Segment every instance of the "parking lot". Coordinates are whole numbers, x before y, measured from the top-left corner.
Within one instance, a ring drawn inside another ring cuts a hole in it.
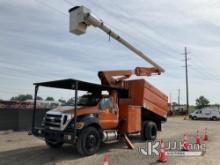
[[[26,132],[1,132],[0,137],[0,164],[17,164],[43,164],[48,165],[57,164],[61,165],[76,164],[81,165],[92,164],[90,165],[99,164],[103,164],[102,160],[104,154],[109,154],[109,165],[120,164],[124,165],[143,164],[157,164],[157,157],[149,157],[141,155],[138,151],[138,147],[145,147],[145,142],[140,141],[139,136],[134,136],[130,137],[135,146],[135,150],[128,150],[124,144],[120,143],[106,144],[101,146],[101,148],[98,153],[92,156],[86,157],[80,157],[75,150],[71,145],[66,145],[62,148],[58,149],[51,149],[47,147],[43,141],[32,136],[28,136]],[[183,120],[183,117],[170,117],[167,122],[163,125],[163,131],[159,132],[158,139],[163,139],[166,143],[166,141],[181,140],[186,132],[188,136],[189,141],[193,143],[195,139],[197,129],[202,130],[208,128],[209,140],[205,142],[207,150],[204,156],[198,157],[167,157],[167,162],[164,164],[210,164],[219,164],[220,146],[220,127],[219,125],[220,121],[199,121]]]

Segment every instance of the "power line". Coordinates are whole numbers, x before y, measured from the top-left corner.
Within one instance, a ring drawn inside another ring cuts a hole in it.
[[[0,65],[0,69],[1,68],[5,69],[12,72],[10,72],[11,74],[8,73],[7,75],[2,74],[1,76],[12,76],[14,77],[23,79],[25,77],[26,79],[26,76],[36,77],[43,78],[47,78],[51,76],[55,75],[57,75],[51,72],[47,74],[45,73],[35,73],[30,70],[26,69],[14,68],[5,66],[5,67]],[[21,76],[17,74],[25,75],[21,77]]]
[[[195,61],[193,68],[192,66],[192,70],[194,70],[197,74],[201,75],[198,77],[204,79],[208,80],[219,81],[220,79],[219,79],[215,77],[220,77],[209,70],[212,70],[207,66],[208,65],[198,61],[201,61],[200,58],[196,58],[196,63]]]
[[[173,50],[173,51],[169,51],[169,52],[161,49],[155,48],[155,46],[149,46],[148,44],[148,48],[151,47],[151,50],[156,50],[156,51],[161,53],[162,54],[166,54],[164,55],[168,56],[173,59],[174,55],[173,57],[171,54],[175,55],[177,51],[174,51],[175,50],[174,49],[170,47],[169,48]],[[146,47],[141,40],[139,43],[137,38],[132,35],[115,27],[115,26],[107,24],[108,23],[104,23],[107,25],[114,28],[115,29],[126,35],[135,40],[135,42],[138,42],[138,44],[143,45],[143,47]],[[148,39],[151,43],[152,41],[152,40],[161,45],[164,46],[168,47],[167,45],[166,45],[163,43],[157,40],[153,39],[152,38],[152,37],[145,33],[144,32],[144,36],[148,37]],[[91,1],[89,2],[94,4],[92,5],[96,5],[95,6],[100,8],[100,9],[104,10],[98,3],[92,2]],[[137,29],[139,28],[135,26],[135,28],[133,25],[129,25],[132,29],[136,29],[136,31],[140,31],[140,29]],[[134,31],[135,32],[131,32],[135,34],[135,36],[139,36],[140,38],[144,38],[143,37],[139,35],[141,34],[139,33],[138,33]],[[121,7],[117,5],[120,9],[120,10],[124,11]],[[148,27],[148,29],[152,31],[152,29],[149,29]],[[143,23],[145,26],[147,25]],[[169,53],[172,52],[174,53]]]
[[[210,71],[210,73],[208,72],[204,72],[207,70],[205,69],[200,70],[202,69],[198,67],[199,68],[196,68],[192,67],[192,71],[193,69],[197,74],[201,75],[198,77],[202,79],[205,80],[203,79],[208,80],[219,81],[220,79],[219,79],[214,78],[219,76],[213,75],[212,75]]]
[[[57,12],[63,15],[68,16],[67,14],[62,11],[61,11],[56,8],[52,6],[47,3],[43,2],[45,1],[38,0],[34,0],[37,2],[42,5],[47,7],[52,10]]]
[[[217,74],[213,74],[213,72],[210,72],[208,68],[208,71],[206,67],[204,70],[204,73],[201,74],[205,74],[209,76],[208,77],[212,76],[211,77],[213,80],[213,77],[220,77],[215,75]],[[156,40],[157,43],[161,43],[160,44],[165,46],[169,48],[173,53],[172,53],[168,55],[172,56],[170,55],[174,53],[177,52],[174,48],[170,47],[163,43]],[[121,9],[121,7],[117,5],[120,9],[120,11],[124,11],[122,7]],[[207,65],[200,65],[204,67],[205,66]],[[145,26],[147,25],[143,22],[143,23]],[[199,58],[199,61],[201,61],[199,56],[198,60]],[[150,30],[152,29],[151,27]],[[162,52],[161,50],[160,52]]]
[[[168,48],[173,51],[171,51],[170,50],[168,54],[168,51],[163,50],[159,49],[157,49],[153,46],[147,46],[152,48],[152,50],[155,50],[163,54],[165,54],[169,56],[173,59],[173,56],[175,60],[175,57],[172,55],[175,54],[177,52],[174,48],[170,47],[168,47]],[[111,27],[112,27],[118,31],[119,31],[124,34],[130,37],[136,41],[134,42],[137,42],[142,45],[145,46],[142,42],[138,42],[138,41],[137,38],[136,38],[132,35],[124,31],[123,31],[116,27],[112,25],[108,25],[109,24],[105,23],[107,25]],[[203,73],[199,70],[200,73],[206,77],[211,77],[209,78],[213,79],[213,77],[218,77],[211,72],[206,69],[208,68],[205,68]],[[92,2],[90,0],[90,4],[91,3],[97,7],[103,10],[104,10],[98,3]],[[161,42],[160,42],[157,40],[152,40],[158,43],[167,47],[168,46]],[[68,4],[73,5],[73,3],[72,3],[67,0],[63,0]],[[117,7],[119,7],[121,11],[125,12],[125,10],[119,6],[117,4]],[[137,28],[132,25],[131,24],[132,29]],[[151,38],[151,39],[153,38],[146,34],[144,35]],[[137,37],[139,34],[134,32]],[[197,69],[193,68],[192,68],[193,70],[198,71]],[[200,60],[196,62],[200,62],[199,61],[201,62],[200,58],[197,58]],[[197,63],[194,64],[197,65],[199,67]],[[204,67],[204,65],[200,65],[203,67]],[[145,26],[147,25],[145,24],[144,24]],[[169,53],[172,52],[174,53]],[[152,30],[151,28],[150,30]]]
[[[203,74],[203,77],[211,77],[209,78],[213,79],[213,77],[218,77],[212,73],[209,70],[208,72],[205,68],[204,72],[202,72],[198,69],[191,68],[194,70],[201,73],[202,76]],[[155,50],[161,52],[163,54],[165,53],[166,54],[172,58],[172,60],[174,56],[172,55],[176,52],[175,49],[174,49],[170,47],[168,48],[172,49],[173,52],[171,54],[169,50],[169,54],[168,52],[167,54],[168,51],[165,51],[151,46],[147,46],[153,49],[151,50]],[[132,35],[124,31],[123,31],[116,27],[112,25],[110,25],[108,26],[112,27],[117,30],[124,34],[125,34],[133,39],[135,39],[136,42],[136,38]],[[132,26],[132,29],[136,29],[133,33],[137,35],[140,35],[140,29],[139,31],[136,27]],[[63,0],[67,3],[71,5],[74,5],[68,1],[69,0]],[[162,45],[166,45],[163,43],[157,41],[159,40],[155,40],[156,42],[161,44]],[[96,7],[98,6],[99,8],[101,7],[97,5],[97,3],[93,2],[92,2],[95,6],[96,4]],[[201,63],[195,63],[195,65],[199,66],[197,65]],[[148,35],[145,34],[147,33],[143,34],[144,35],[149,37]],[[137,33],[136,31],[138,30],[139,32]],[[141,45],[144,45],[145,46],[142,42]],[[200,65],[203,66],[204,68],[204,65]],[[109,24],[105,23],[106,24],[108,25]],[[152,40],[152,37],[150,37],[151,38]],[[188,64],[187,67],[189,66]],[[188,69],[187,70],[188,72]]]
[[[54,11],[54,10],[58,12],[63,15],[67,16],[67,14],[61,11],[56,8],[51,6],[47,3],[43,2],[39,0],[34,0],[42,4],[46,5],[46,6]],[[136,41],[138,39],[129,34],[123,31],[123,32],[119,29],[111,25],[112,27],[129,36],[133,38],[135,38]],[[213,77],[217,77],[212,73],[210,72],[209,74],[207,70],[205,70],[207,71],[202,73],[202,72],[199,73],[206,74],[207,74],[207,76],[213,75],[212,79]],[[71,1],[65,0],[63,1],[72,6],[74,4],[70,2]],[[154,49],[159,51],[159,52],[163,53],[165,52],[164,50],[162,51],[159,49],[152,48]],[[162,44],[164,44],[160,42],[156,40],[154,40],[158,43]],[[170,57],[174,57],[170,55],[173,54],[171,52],[171,54],[169,52]],[[92,3],[96,5],[98,3],[93,2]],[[172,52],[176,51],[172,48],[173,51]],[[195,69],[193,68],[193,70],[197,70]],[[144,34],[147,36],[149,35]],[[170,46],[169,48],[171,48]],[[166,54],[168,53],[164,53]],[[201,66],[203,66],[202,64]]]
[[[72,6],[74,4],[68,1],[69,0],[65,0],[63,1]]]
[[[150,46],[151,50],[154,50],[161,53],[162,54],[170,57],[170,59],[174,59],[175,61],[177,60],[175,56],[173,55],[177,52],[174,48],[170,47],[168,48],[173,51],[167,51],[163,49],[159,49],[154,47],[156,46],[148,45],[148,49]],[[135,37],[127,32],[123,31],[116,27],[105,22],[105,24],[114,29],[115,29],[123,34],[127,35],[128,36],[136,42],[144,47],[146,46],[142,43],[144,42],[139,41],[137,37]],[[104,10],[98,3],[92,2],[90,0],[90,4],[91,3],[102,10]],[[161,44],[159,45],[168,46],[163,43],[158,41],[158,40],[152,40],[154,41],[157,43]],[[145,33],[144,36],[148,37],[148,39],[150,38],[149,42],[150,41],[153,42],[151,41],[152,39],[153,38]],[[69,3],[67,4],[74,5],[67,0],[64,0],[64,2]],[[140,36],[141,38],[140,34],[134,31],[135,36]],[[136,29],[138,28],[133,26],[133,25],[129,25],[133,28],[131,29]],[[151,28],[150,30],[152,30]],[[170,53],[171,52],[173,53]]]
[[[214,77],[219,77],[219,75],[215,74],[212,72],[211,71],[210,67],[207,66],[207,63],[203,62],[201,59],[201,57],[199,57],[196,55],[197,56],[196,61],[196,63],[195,63],[198,67],[199,68],[203,68],[203,72],[207,74],[207,76],[211,78],[212,80],[213,78]],[[216,80],[218,79],[213,79]]]

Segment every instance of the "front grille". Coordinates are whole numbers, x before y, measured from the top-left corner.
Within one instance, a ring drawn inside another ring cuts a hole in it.
[[[71,120],[71,116],[70,114],[62,113],[47,112],[46,116],[45,117],[45,127],[46,127],[53,130],[64,130],[65,128]]]
[[[60,129],[61,127],[62,115],[51,114],[47,114],[45,120],[45,126],[54,127]]]

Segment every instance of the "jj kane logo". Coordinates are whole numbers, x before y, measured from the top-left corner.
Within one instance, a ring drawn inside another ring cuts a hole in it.
[[[165,149],[164,147],[167,156],[202,156],[204,155],[206,151],[206,147],[205,144],[199,144],[201,145],[195,144],[189,144],[189,150],[187,151],[182,151],[183,142],[177,141],[169,141],[165,143]],[[160,145],[160,141],[147,141],[144,147],[140,147],[139,150],[140,154],[146,156],[157,156],[159,155]]]

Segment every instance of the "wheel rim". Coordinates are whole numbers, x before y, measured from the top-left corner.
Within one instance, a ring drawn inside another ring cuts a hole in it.
[[[92,151],[96,149],[94,148],[96,148],[98,143],[97,136],[94,134],[89,134],[87,138],[86,139],[86,148],[88,151]]]

